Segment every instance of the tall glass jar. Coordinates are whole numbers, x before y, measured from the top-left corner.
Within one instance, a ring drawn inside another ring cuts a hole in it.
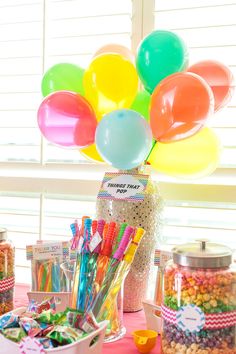
[[[7,239],[7,230],[0,227],[0,315],[13,310],[14,281],[15,271],[14,267],[15,251],[11,241]]]
[[[153,182],[150,175],[145,192],[144,199],[142,202],[138,201],[133,201],[131,202],[119,200],[113,200],[97,199],[96,207],[97,213],[97,218],[104,218],[107,222],[114,221],[120,224],[126,222],[131,226],[144,228],[146,232],[136,254],[129,273],[125,280],[124,289],[124,312],[134,312],[142,309],[142,302],[145,298],[149,275],[150,266],[155,247],[156,242],[159,237],[161,218],[161,214],[163,207],[163,201],[160,195],[157,183]],[[150,174],[150,166],[140,166],[140,167],[127,171],[118,171],[120,172],[132,174]]]
[[[162,354],[184,353],[188,354],[192,353],[201,354],[219,354],[223,353],[232,354],[236,354],[236,270],[232,268],[231,264],[232,260],[232,252],[228,247],[204,241],[200,241],[200,245],[197,243],[191,243],[181,246],[173,248],[173,261],[168,262],[164,274],[164,296],[162,308],[163,327],[162,332]]]

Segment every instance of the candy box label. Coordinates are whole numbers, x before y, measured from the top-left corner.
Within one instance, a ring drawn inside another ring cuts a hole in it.
[[[50,259],[56,257],[58,257],[64,259],[69,256],[69,243],[67,242],[51,242],[47,243],[44,243],[35,245],[27,246],[26,247],[26,252],[27,260],[33,260],[31,259],[37,260],[41,260]]]
[[[177,324],[180,329],[184,331],[197,332],[198,332],[204,327],[205,323],[205,316],[202,310],[198,307],[196,305],[190,304],[191,305],[184,306],[180,308],[176,315]]]

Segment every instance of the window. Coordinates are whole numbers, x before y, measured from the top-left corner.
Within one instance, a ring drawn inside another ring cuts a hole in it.
[[[195,1],[179,0],[178,4],[173,0],[123,0],[117,1],[99,0],[1,0],[0,5],[0,144],[0,225],[8,229],[10,238],[14,241],[17,248],[17,282],[25,282],[25,270],[29,281],[29,264],[25,262],[25,245],[34,242],[38,239],[60,239],[70,236],[69,224],[74,219],[88,213],[95,215],[95,199],[104,171],[113,169],[103,165],[96,165],[87,161],[75,150],[60,149],[44,141],[37,127],[36,112],[41,101],[40,84],[43,72],[52,65],[58,62],[72,62],[85,67],[92,57],[94,51],[104,44],[113,42],[126,45],[134,51],[141,39],[155,28],[173,30],[185,39],[189,47],[191,63],[201,59],[217,59],[229,65],[236,77],[235,33],[236,27],[233,16],[236,6],[236,2],[227,0],[199,0]],[[236,150],[236,104],[235,96],[227,108],[218,113],[210,122],[219,134],[224,147],[221,164],[213,175],[201,180],[190,181],[178,180],[152,172],[153,178],[159,181],[161,191],[166,203],[163,221],[163,241],[169,243],[183,242],[187,240],[205,237],[218,242],[223,240],[236,249],[235,233],[236,195],[235,182]]]

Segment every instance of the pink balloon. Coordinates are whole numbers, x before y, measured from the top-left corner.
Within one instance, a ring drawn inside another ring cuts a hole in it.
[[[57,91],[46,97],[41,104],[38,110],[38,124],[41,132],[46,139],[55,144],[65,147],[77,147],[82,148],[90,145],[94,143],[96,126],[97,126],[97,122],[95,114],[89,102],[83,97],[76,93],[68,91]]]
[[[98,56],[99,55],[106,53],[112,53],[119,54],[127,59],[132,62],[136,61],[135,60],[134,56],[130,50],[126,47],[122,45],[116,44],[108,44],[103,46],[98,50],[96,51],[93,57],[94,58]]]

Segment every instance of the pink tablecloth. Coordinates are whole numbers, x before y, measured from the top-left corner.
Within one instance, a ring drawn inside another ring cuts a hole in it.
[[[128,313],[124,314],[124,323],[127,330],[125,337],[118,341],[113,343],[108,344],[104,344],[102,353],[105,354],[121,354],[119,353],[126,354],[137,354],[138,352],[133,342],[132,333],[134,330],[141,329],[146,329],[145,318],[143,311],[133,313]],[[28,303],[27,296],[28,287],[24,285],[17,285],[15,295],[15,308],[24,306]],[[159,342],[156,347],[152,350],[151,354],[160,354],[159,346]]]

